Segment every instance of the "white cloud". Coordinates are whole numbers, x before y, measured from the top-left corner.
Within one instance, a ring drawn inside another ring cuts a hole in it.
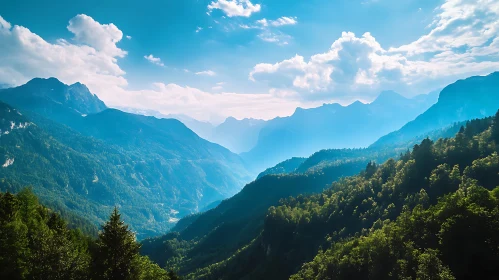
[[[216,85],[212,87],[212,90],[217,91],[219,91],[223,89],[223,85],[227,84],[224,82],[219,82],[217,83],[216,84]]]
[[[61,39],[51,44],[25,27],[17,26],[12,26],[0,16],[0,83],[20,85],[35,77],[55,77],[67,84],[81,82],[87,85],[92,92],[96,94],[111,107],[128,107],[132,105],[140,109],[152,109],[168,114],[185,114],[203,120],[209,120],[215,117],[222,119],[229,116],[233,116],[239,119],[253,117],[268,119],[292,114],[297,106],[306,107],[312,107],[320,104],[311,102],[305,103],[292,99],[281,98],[282,94],[270,93],[260,93],[244,94],[219,92],[223,89],[214,88],[218,93],[212,93],[182,85],[157,83],[153,89],[139,90],[127,90],[127,80],[123,77],[125,73],[117,64],[117,58],[127,53],[123,51],[111,51],[113,47],[96,48],[80,41],[77,45]],[[212,70],[198,72],[199,74],[216,75]],[[222,87],[225,82],[218,82],[214,87]],[[149,55],[148,57],[159,62],[159,58]],[[102,35],[114,38],[112,34],[103,33]],[[79,33],[89,33],[81,27]],[[112,42],[113,38],[103,41]]]
[[[430,90],[434,88],[443,86],[459,78],[490,73],[499,69],[499,2],[490,0],[469,1],[461,0],[448,0],[436,10],[437,14],[428,34],[421,36],[418,40],[399,47],[383,48],[371,34],[367,32],[360,37],[351,32],[344,32],[331,46],[326,52],[314,55],[307,59],[299,55],[277,63],[262,63],[255,65],[249,76],[250,80],[278,81],[286,87],[292,86],[304,94],[321,91],[329,93],[329,97],[340,92],[364,91],[369,90],[376,91],[386,88],[391,88],[409,92]]]
[[[283,16],[285,17],[281,17],[275,20],[268,20],[264,18],[256,21],[257,23],[265,27],[270,26],[268,25],[276,27],[287,25],[294,25],[298,23],[297,18],[295,17],[287,17]]]
[[[132,36],[128,35],[126,35],[126,38],[129,40],[133,39],[132,38]]]
[[[162,63],[160,58],[155,57],[151,54],[150,54],[146,56],[143,57],[150,62],[159,66],[165,67],[164,66],[164,64]]]
[[[207,6],[210,13],[213,9],[219,9],[223,11],[228,17],[234,17],[238,16],[243,17],[250,17],[252,13],[260,12],[261,8],[260,4],[254,4],[249,1],[251,0],[215,0]]]
[[[11,28],[11,24],[5,20],[0,16],[0,30],[9,30]]]
[[[394,48],[389,48],[393,52],[402,52],[406,53],[410,56],[423,53],[453,51],[453,49],[462,47],[471,48],[483,48],[486,43],[490,40],[497,37],[499,30],[499,2],[495,0],[449,0],[437,9],[438,13],[430,26],[433,28],[428,34],[409,44]]]
[[[204,71],[197,72],[194,74],[199,75],[210,76],[214,76],[217,74],[214,71],[210,70],[206,70]]]
[[[287,116],[293,113],[296,107],[313,107],[323,104],[316,102],[304,103],[293,99],[283,98],[274,93],[263,93],[245,94],[225,92],[215,93],[206,92],[195,88],[173,84],[155,83],[153,89],[136,91],[127,91],[123,90],[119,93],[120,99],[116,106],[120,106],[133,104],[137,109],[151,109],[159,111],[165,114],[185,114],[200,120],[209,120],[215,118],[222,119],[228,116],[232,116],[239,119],[252,117],[255,118],[270,119],[279,116]]]
[[[201,27],[197,27],[195,31],[197,33],[198,33],[202,30],[204,29]]]
[[[292,38],[291,36],[278,31],[273,31],[266,29],[265,28],[258,36],[261,40],[267,42],[271,43],[275,43],[279,45],[288,45],[290,41]]]
[[[77,44],[71,43],[63,39],[56,40],[55,43],[50,43],[28,29],[17,25],[13,26],[0,16],[0,83],[20,85],[35,77],[56,77],[68,84],[79,82],[85,83],[94,92],[105,92],[104,89],[127,86],[127,80],[122,76],[126,73],[117,65],[117,58],[124,57],[127,53],[116,46],[122,36],[122,32],[113,24],[100,24],[89,17],[84,15],[78,15],[69,22],[68,30],[74,34],[74,40]],[[96,34],[102,37],[97,38]]]
[[[122,39],[123,35],[122,31],[117,28],[114,24],[101,24],[85,14],[79,14],[70,20],[67,28],[75,35],[74,39],[76,42],[84,44],[94,48],[99,51],[106,53],[113,56],[124,57],[127,53],[116,46],[116,43]]]
[[[275,20],[268,20],[265,18],[255,21],[255,24],[251,25],[245,24],[239,24],[239,27],[243,29],[257,29],[262,31],[257,35],[259,39],[266,42],[273,43],[280,45],[288,45],[292,38],[293,37],[280,31],[276,28],[285,25],[293,25],[298,23],[296,17],[282,17]]]
[[[262,18],[264,19],[257,20],[256,23],[261,25],[265,27],[267,27],[269,24],[267,20],[268,19]]]

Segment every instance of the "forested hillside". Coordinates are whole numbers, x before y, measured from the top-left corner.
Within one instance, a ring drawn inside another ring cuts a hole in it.
[[[101,223],[114,205],[121,205],[123,213],[140,238],[164,233],[181,217],[196,212],[212,203],[234,195],[253,178],[237,155],[218,145],[209,142],[199,137],[177,120],[149,117],[126,113],[113,109],[107,109],[100,100],[79,83],[69,86],[53,79],[35,79],[20,87],[0,91],[0,97],[20,107],[16,108],[0,103],[0,119],[3,125],[0,140],[0,156],[3,166],[0,170],[0,179],[13,186],[32,185],[35,193],[46,203],[61,209],[71,210],[97,224]]]
[[[366,164],[370,161],[383,162],[391,157],[395,157],[405,152],[421,141],[426,138],[433,140],[437,140],[443,138],[453,137],[459,130],[461,126],[466,125],[466,122],[460,122],[422,134],[404,142],[398,142],[393,144],[379,145],[374,145],[368,148],[354,149],[327,149],[316,152],[307,158],[293,158],[280,163],[273,167],[267,169],[263,172],[259,174],[258,178],[271,174],[282,174],[305,173],[317,172],[331,165],[337,165],[345,162],[360,161]],[[358,172],[362,171],[359,168]]]
[[[165,260],[170,265],[176,266],[187,279],[286,279],[293,275],[293,279],[339,279],[405,279],[409,278],[430,279],[467,279],[481,271],[490,279],[497,274],[495,266],[499,256],[498,241],[498,210],[499,160],[497,155],[499,139],[499,112],[495,117],[468,122],[453,138],[442,138],[436,141],[425,139],[399,158],[390,159],[383,164],[369,163],[359,175],[339,180],[321,194],[296,196],[282,201],[280,206],[272,207],[266,212],[262,229],[254,231],[254,235],[245,237],[248,242],[240,242],[239,249],[221,261],[219,257],[219,245],[207,235],[193,241],[188,238],[189,228],[204,215],[193,218],[194,222],[176,235],[161,241],[170,254]],[[217,236],[227,236],[218,240],[234,239],[234,233],[220,226],[216,228]],[[271,178],[282,179],[287,176],[265,176],[261,179]],[[201,243],[203,249],[193,254]],[[288,186],[293,182],[307,186],[290,179]]]
[[[171,271],[165,271],[145,257],[139,254],[140,244],[136,242],[135,236],[123,222],[116,207],[107,222],[103,225],[98,237],[86,235],[78,228],[70,228],[67,222],[56,212],[39,204],[36,196],[28,189],[23,189],[16,195],[9,193],[0,193],[0,279],[54,279],[69,280],[86,279],[103,280],[107,279],[152,280],[174,280],[179,278]]]

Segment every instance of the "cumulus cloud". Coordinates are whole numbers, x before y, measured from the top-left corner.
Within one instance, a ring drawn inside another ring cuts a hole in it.
[[[66,40],[60,39],[51,44],[25,27],[12,25],[0,16],[0,83],[16,85],[22,84],[35,77],[56,77],[68,84],[79,82],[85,83],[95,92],[104,91],[104,89],[127,86],[127,81],[123,78],[124,72],[117,63],[117,59],[126,55],[126,51],[122,50],[116,45],[122,38],[122,32],[113,24],[101,24],[86,15],[79,15],[70,20],[68,30],[73,33],[75,43],[71,43]]]
[[[164,64],[162,63],[160,58],[156,57],[155,57],[151,54],[150,54],[146,56],[143,57],[150,62],[159,66],[165,67],[164,66]]]
[[[204,71],[197,72],[194,74],[199,75],[210,76],[214,76],[217,74],[214,71],[210,70],[206,70]]]
[[[363,90],[389,88],[398,88],[402,90],[431,90],[431,87],[440,87],[458,78],[487,73],[498,70],[499,66],[499,2],[490,0],[471,1],[463,0],[448,0],[436,10],[437,12],[429,33],[410,43],[399,47],[383,48],[368,31],[358,38],[353,32],[343,32],[326,52],[313,55],[307,59],[300,55],[275,63],[258,63],[249,74],[249,80],[281,81],[287,87],[291,86],[306,93],[323,91],[329,93],[358,91]]]
[[[488,41],[496,38],[499,32],[499,2],[492,0],[480,0],[476,1],[466,0],[449,0],[437,9],[438,14],[430,25],[432,29],[428,34],[409,44],[394,48],[390,48],[390,51],[395,52],[399,51],[406,53],[410,56],[416,55],[421,53],[453,51],[454,49],[462,47],[473,48],[477,47],[483,48]]]
[[[132,36],[128,35],[125,37],[129,40],[133,39],[132,38]]]
[[[261,8],[261,4],[254,4],[249,0],[217,0],[210,3],[208,6],[209,13],[210,12],[215,9],[221,10],[229,17],[250,17],[252,13],[260,12]]]
[[[209,120],[217,116],[221,119],[230,116],[240,118],[257,117],[267,119],[277,116],[291,115],[297,106],[306,107],[311,107],[319,105],[313,102],[305,103],[290,99],[283,98],[283,94],[277,92],[244,94],[221,92],[224,82],[217,82],[213,90],[218,93],[207,92],[195,88],[173,84],[156,83],[153,88],[141,90],[127,90],[127,80],[123,77],[125,73],[117,64],[118,58],[127,53],[116,46],[108,46],[109,42],[118,42],[116,34],[121,33],[116,31],[113,24],[103,24],[100,29],[93,24],[83,25],[74,20],[72,30],[78,29],[79,39],[72,43],[62,39],[58,40],[54,43],[50,43],[24,27],[11,24],[0,16],[0,83],[20,85],[35,77],[55,77],[67,84],[81,82],[87,85],[92,92],[96,94],[111,107],[133,107],[156,110],[166,114],[186,114],[202,120]],[[105,30],[113,26],[113,32],[103,32],[101,36],[110,36],[100,41],[90,36],[83,26],[96,30]],[[154,63],[160,63],[160,59],[155,57],[152,54],[144,57]],[[200,75],[217,75],[212,69],[196,73]],[[91,23],[97,22],[87,16],[77,16],[78,20],[84,20]]]
[[[79,14],[70,20],[67,28],[75,35],[74,40],[79,43],[85,44],[96,49],[97,50],[108,54],[112,56],[123,57],[128,53],[122,50],[115,45],[122,39],[123,35],[122,31],[117,28],[114,24],[101,24],[85,14]]]

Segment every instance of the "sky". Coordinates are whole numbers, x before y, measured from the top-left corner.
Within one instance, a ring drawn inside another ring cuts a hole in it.
[[[200,120],[218,122],[227,117],[268,119],[292,114],[297,107],[309,108],[335,102],[348,104],[356,100],[371,102],[382,90],[394,90],[407,97],[424,94],[466,77],[486,74],[499,70],[499,0],[319,0],[296,1],[282,0],[162,0],[144,1],[119,0],[46,0],[0,1],[0,84],[21,85],[35,77],[55,77],[67,84],[83,82],[109,106],[156,110],[164,114],[184,114]]]

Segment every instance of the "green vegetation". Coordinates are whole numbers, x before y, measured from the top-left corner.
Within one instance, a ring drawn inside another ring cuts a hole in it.
[[[156,253],[165,257],[158,263],[173,265],[188,279],[307,279],[469,279],[483,274],[483,279],[495,279],[499,255],[499,174],[499,112],[495,117],[470,121],[452,138],[442,138],[436,141],[425,139],[395,160],[391,159],[380,165],[370,161],[358,175],[341,179],[333,183],[331,187],[319,194],[294,196],[281,201],[279,206],[269,208],[265,215],[246,220],[242,225],[258,224],[241,239],[240,231],[231,229],[229,220],[216,212],[220,207],[194,218],[193,222],[179,233],[171,233],[155,245]],[[275,186],[270,180],[279,178],[286,185],[296,184],[306,188],[306,181],[298,182],[299,175],[262,176],[254,185],[267,180],[267,192]],[[191,230],[201,228],[199,222],[208,219],[201,238],[188,239]],[[234,206],[223,209],[223,213],[233,212],[244,215],[241,209]],[[207,218],[214,214],[220,219],[216,224]],[[164,255],[165,246],[170,254]],[[219,249],[232,247],[225,251]],[[220,239],[211,238],[212,234]]]
[[[64,95],[68,87],[57,81],[50,80],[45,82],[55,83],[53,91],[40,87],[44,102],[39,102],[30,97],[31,92],[24,92],[25,86],[0,91],[0,98],[16,97],[15,103],[27,109],[20,111],[4,103],[0,103],[0,191],[18,192],[21,186],[29,185],[44,204],[66,213],[73,213],[97,225],[104,222],[114,205],[119,205],[124,216],[140,239],[164,233],[172,227],[177,218],[185,216],[236,193],[250,178],[242,163],[241,159],[224,148],[201,139],[177,120],[164,120],[124,113],[116,110],[108,110],[84,117],[56,102],[51,100],[47,94],[57,94],[60,86]],[[60,124],[62,118],[70,127]]]
[[[55,212],[39,204],[36,196],[28,189],[23,189],[16,195],[9,193],[0,193],[0,279],[54,279],[69,280],[73,279],[118,280],[166,280],[179,279],[172,271],[168,272],[153,263],[146,257],[139,255],[140,244],[136,242],[135,236],[123,222],[116,207],[109,219],[103,226],[97,239],[84,234],[78,229],[69,228],[67,222]]]

